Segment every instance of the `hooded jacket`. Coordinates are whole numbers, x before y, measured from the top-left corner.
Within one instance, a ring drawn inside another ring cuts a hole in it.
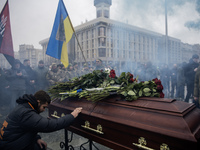
[[[192,85],[190,86],[194,86],[194,81],[196,72],[193,70],[196,68],[198,68],[199,64],[195,62],[191,59],[190,59],[188,64],[185,66],[184,70],[187,84]]]
[[[18,104],[14,110],[10,113],[4,122],[3,125],[0,130],[0,150],[17,150],[29,150],[33,150],[34,146],[34,145],[39,137],[37,134],[39,132],[51,132],[59,130],[67,127],[72,123],[74,119],[73,115],[69,114],[65,116],[58,119],[48,119],[41,116],[37,110],[38,110],[38,104],[36,99],[33,95],[29,95],[25,94],[22,98],[17,99],[16,101]]]

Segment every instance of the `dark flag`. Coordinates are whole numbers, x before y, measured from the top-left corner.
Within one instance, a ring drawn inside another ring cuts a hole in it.
[[[3,8],[3,9],[0,14],[0,53],[2,53],[10,64],[12,66],[13,66],[14,60],[13,41],[12,43],[11,27],[10,22],[9,9],[8,0],[7,0]]]

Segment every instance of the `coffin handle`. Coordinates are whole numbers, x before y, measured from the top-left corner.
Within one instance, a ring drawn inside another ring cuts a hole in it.
[[[57,118],[61,118],[57,115],[57,111],[54,111],[53,115],[52,113],[51,116]]]
[[[144,150],[154,150],[155,149],[149,148],[149,147],[146,147],[147,143],[144,137],[141,137],[138,139],[138,143],[131,143],[141,149],[144,149]],[[140,143],[138,144],[138,143]]]
[[[81,125],[81,127],[83,127],[85,129],[95,132],[99,134],[104,134],[102,131],[102,126],[99,124],[97,125],[97,129],[90,128],[90,124],[89,121],[85,121],[85,125]]]

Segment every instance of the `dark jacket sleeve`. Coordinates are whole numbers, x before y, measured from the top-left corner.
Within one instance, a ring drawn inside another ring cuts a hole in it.
[[[68,127],[72,123],[74,119],[73,115],[69,114],[57,119],[51,119],[45,118],[38,114],[34,111],[25,112],[21,118],[21,125],[24,129],[31,130],[38,132],[51,132],[55,131]]]

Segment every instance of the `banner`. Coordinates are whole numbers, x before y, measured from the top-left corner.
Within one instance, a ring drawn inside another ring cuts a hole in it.
[[[12,65],[13,65],[14,61],[14,56],[13,45],[11,31],[10,18],[9,13],[9,9],[8,0],[7,0],[3,8],[3,9],[0,14],[0,53],[4,54],[4,55],[9,63]]]

